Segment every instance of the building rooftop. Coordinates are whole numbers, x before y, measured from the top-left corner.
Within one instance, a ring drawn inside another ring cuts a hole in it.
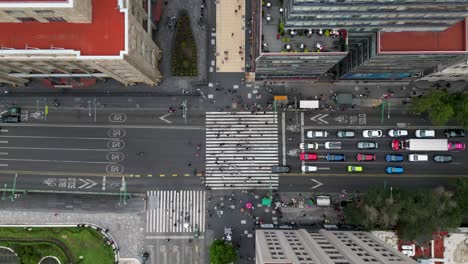
[[[125,20],[124,13],[121,13],[117,7],[117,1],[112,1],[92,0],[92,23],[77,23],[55,22],[46,23],[34,22],[12,23],[0,23],[0,49],[70,49],[80,51],[81,55],[94,56],[119,55],[121,50],[125,50]],[[32,1],[21,1],[24,2],[40,2],[40,0],[34,0]],[[60,2],[67,2],[67,0],[56,0]],[[49,0],[43,2],[52,2]]]
[[[406,52],[413,53],[419,51],[448,52],[456,52],[467,51],[467,19],[459,22],[442,32],[380,32],[380,52]]]
[[[320,53],[335,52],[346,52],[346,33],[342,36],[325,36],[332,31],[330,29],[323,29],[321,34],[318,33],[320,29],[310,29],[314,33],[310,34],[308,30],[295,30],[296,34],[292,35],[290,30],[283,29],[283,34],[280,34],[280,25],[281,21],[284,21],[284,11],[280,12],[281,5],[279,0],[265,0],[262,9],[261,30],[262,38],[262,52],[277,53],[281,52],[288,54],[292,52],[304,52],[313,54],[318,52],[319,48],[317,47],[321,47]],[[284,28],[283,22],[281,27]],[[266,42],[267,46],[263,46]]]

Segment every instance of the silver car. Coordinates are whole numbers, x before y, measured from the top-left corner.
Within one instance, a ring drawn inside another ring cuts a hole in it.
[[[351,130],[341,130],[337,132],[337,137],[342,138],[351,138],[355,137],[355,132]]]
[[[341,142],[336,141],[333,141],[329,142],[325,142],[324,147],[325,145],[325,149],[341,149],[342,147],[342,146]]]
[[[357,148],[360,149],[376,149],[378,148],[378,144],[377,142],[369,141],[362,141],[357,143]]]

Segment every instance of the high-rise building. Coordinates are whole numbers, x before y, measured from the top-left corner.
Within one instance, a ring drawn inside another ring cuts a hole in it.
[[[0,59],[0,83],[7,83],[15,85],[22,85],[28,82],[30,78],[56,78],[83,77],[112,78],[126,85],[131,85],[136,83],[157,84],[162,78],[158,68],[161,51],[152,39],[152,34],[155,27],[151,18],[151,1],[115,0],[0,0]]]
[[[468,14],[468,2],[464,0],[433,0],[429,1],[425,0],[284,0],[285,16],[285,27],[298,29],[321,28],[345,28],[352,32],[361,32],[394,31],[398,32],[405,31],[442,31],[454,24],[464,19]]]
[[[301,229],[297,230],[256,230],[256,263],[259,264],[360,264],[415,264],[417,262],[408,257],[370,233],[361,231],[323,230],[310,230]]]

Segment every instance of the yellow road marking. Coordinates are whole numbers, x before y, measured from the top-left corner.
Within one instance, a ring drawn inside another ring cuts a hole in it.
[[[185,173],[185,174],[183,175],[187,177],[191,175],[189,173]]]
[[[136,174],[136,175],[134,176],[138,178],[142,176],[138,174]]]
[[[173,173],[171,176],[175,177],[179,175],[177,173]]]
[[[162,177],[165,177],[165,174],[161,174],[158,176]]]
[[[152,174],[148,174],[147,177],[152,177],[153,175]]]
[[[203,176],[203,174],[201,173],[197,173],[196,176]]]

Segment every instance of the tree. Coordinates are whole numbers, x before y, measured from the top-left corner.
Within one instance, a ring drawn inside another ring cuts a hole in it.
[[[464,126],[468,125],[468,95],[461,92],[449,93],[445,90],[432,90],[424,96],[412,99],[412,104],[409,111],[414,114],[428,113],[432,123],[436,125],[443,125],[453,119],[455,120]]]
[[[232,245],[227,243],[223,240],[215,240],[210,247],[210,263],[215,264],[226,264],[237,261],[237,254],[234,249]]]
[[[370,190],[365,197],[346,206],[344,212],[349,222],[358,225],[367,230],[380,229],[395,229],[402,239],[412,240],[415,239],[425,239],[431,236],[433,231],[448,230],[459,226],[461,222],[461,209],[457,202],[453,193],[442,188],[434,190],[405,191],[393,190],[391,194],[387,191],[380,189]]]

